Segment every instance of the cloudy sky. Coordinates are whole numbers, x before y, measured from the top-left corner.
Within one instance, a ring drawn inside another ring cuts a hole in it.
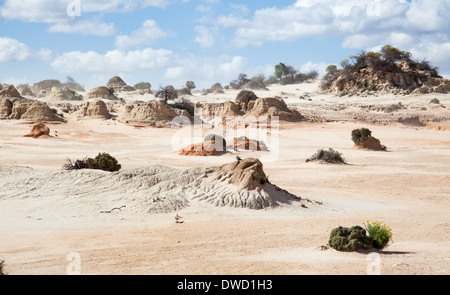
[[[0,2],[0,82],[14,84],[27,83],[31,84],[46,79],[58,79],[65,82],[67,76],[71,76],[88,90],[96,86],[105,85],[111,76],[120,75],[130,86],[142,81],[150,82],[153,89],[170,84],[180,88],[188,80],[193,80],[199,88],[206,88],[217,82],[225,85],[242,73],[252,76],[262,73],[268,76],[273,74],[274,65],[283,62],[303,71],[318,70],[322,75],[327,65],[336,64],[350,55],[365,50],[378,50],[382,45],[389,44],[411,52],[419,60],[426,59],[439,68],[440,74],[450,79],[450,0],[290,0],[267,1],[183,0],[6,0]]]

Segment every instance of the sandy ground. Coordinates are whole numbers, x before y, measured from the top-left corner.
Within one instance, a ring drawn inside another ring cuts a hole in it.
[[[131,215],[117,210],[110,214],[85,214],[79,205],[75,211],[59,210],[58,204],[33,198],[15,198],[0,200],[0,260],[5,260],[5,271],[10,274],[66,274],[72,265],[71,252],[80,256],[81,274],[364,274],[378,271],[382,274],[410,274],[441,275],[450,273],[450,132],[395,124],[364,124],[343,120],[335,122],[283,124],[280,133],[280,150],[276,161],[264,161],[264,169],[271,182],[297,195],[323,202],[323,205],[306,208],[280,208],[261,210],[222,208],[196,204],[177,212],[185,223],[175,224],[175,213],[152,215]],[[0,166],[29,166],[36,170],[59,171],[69,156],[72,160],[107,152],[118,158],[125,170],[159,163],[173,168],[210,167],[234,161],[237,153],[233,152],[220,157],[181,157],[171,150],[171,139],[177,130],[153,128],[136,128],[113,121],[70,119],[66,124],[50,125],[52,138],[44,139],[24,138],[32,126],[16,121],[0,121]],[[330,231],[337,226],[362,225],[367,219],[383,221],[392,228],[394,242],[382,251],[371,253],[343,253],[330,249],[321,249],[328,241]],[[429,97],[384,97],[380,99],[350,98],[333,104],[330,97],[313,96],[311,101],[292,102],[288,97],[287,102],[300,108],[329,105],[384,104],[401,102],[412,107],[429,107]],[[388,148],[388,152],[371,152],[352,149],[351,129],[366,127]],[[305,162],[318,148],[334,148],[342,153],[348,165],[327,165]],[[291,85],[280,89],[298,96],[311,91],[312,86]],[[263,152],[241,152],[241,158],[262,156]],[[441,104],[450,106],[450,96],[441,95]],[[215,96],[208,98],[215,101],[221,98]],[[278,88],[272,92],[280,93]]]

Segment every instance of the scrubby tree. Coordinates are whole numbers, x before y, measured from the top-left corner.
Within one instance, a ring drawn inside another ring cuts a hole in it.
[[[348,65],[349,67],[350,63],[349,59],[345,59],[341,61],[340,64],[342,69],[345,69]]]
[[[195,89],[196,87],[195,83],[192,81],[187,81],[185,85],[187,89],[188,88],[190,90]]]
[[[263,84],[265,84],[266,80],[266,78],[264,74],[263,73],[259,73],[261,74],[256,75],[249,80],[251,80],[259,82]]]
[[[275,66],[275,70],[274,74],[277,79],[282,80],[285,75],[287,68],[285,64],[280,62],[279,64]]]
[[[338,70],[336,65],[330,65],[328,66],[327,66],[326,70],[327,74],[333,74],[337,72],[337,70]]]
[[[411,54],[410,52],[402,51],[390,45],[384,45],[381,50],[381,54],[384,60],[388,62],[393,63],[401,61],[409,61],[411,58]]]
[[[247,76],[246,74],[241,73],[235,81],[234,79],[231,83],[230,81],[230,86],[234,89],[239,89],[250,81]]]

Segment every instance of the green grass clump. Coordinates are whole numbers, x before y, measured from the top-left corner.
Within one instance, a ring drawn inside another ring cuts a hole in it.
[[[328,244],[331,247],[339,251],[351,251],[366,250],[372,248],[372,238],[366,235],[366,230],[359,226],[354,226],[350,228],[340,226],[340,227],[333,229],[331,232]]]
[[[326,150],[322,149],[318,150],[312,157],[306,160],[306,162],[317,161],[319,161],[334,164],[345,164],[345,162],[343,158],[342,159],[342,154],[330,148],[330,149]]]
[[[382,222],[380,222],[376,221],[372,222],[368,219],[366,223],[365,222],[366,229],[373,241],[373,247],[381,250],[386,247],[388,243],[392,240],[392,232],[391,228],[386,225]]]

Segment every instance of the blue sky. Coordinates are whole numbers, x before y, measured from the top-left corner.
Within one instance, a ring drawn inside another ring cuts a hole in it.
[[[46,79],[58,79],[65,82],[67,76],[71,76],[88,90],[96,86],[105,85],[111,76],[120,75],[130,86],[142,81],[150,81],[153,89],[170,84],[180,88],[188,80],[193,80],[199,88],[206,88],[217,82],[225,85],[242,73],[252,76],[262,73],[268,76],[273,74],[274,65],[283,62],[305,72],[315,70],[322,74],[328,64],[337,64],[343,59],[362,50],[378,50],[382,45],[390,44],[412,52],[414,57],[431,61],[433,65],[439,67],[441,75],[450,78],[450,0],[444,0],[318,0],[246,1],[202,0],[37,0],[7,0],[0,3],[0,82],[16,84],[27,83],[31,84]]]

